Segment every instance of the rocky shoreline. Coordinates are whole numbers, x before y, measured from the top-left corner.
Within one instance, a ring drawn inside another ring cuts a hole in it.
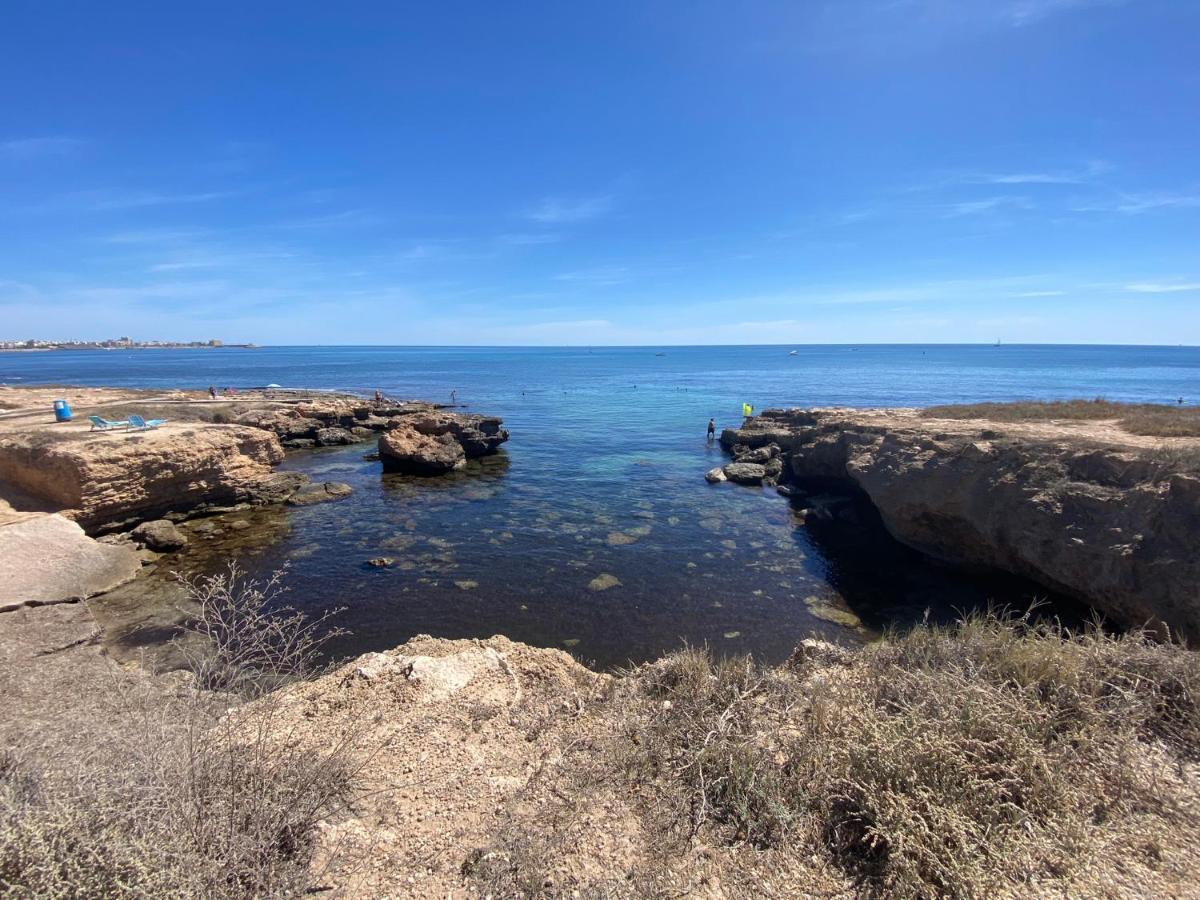
[[[759,896],[765,884],[777,895],[1061,895],[1184,895],[1198,870],[1195,819],[1163,811],[1195,809],[1195,661],[1183,648],[1101,635],[1079,640],[977,622],[969,642],[948,631],[888,638],[852,651],[805,639],[785,665],[768,670],[687,650],[616,676],[589,671],[566,653],[495,638],[453,641],[421,635],[390,651],[364,654],[325,675],[232,707],[223,721],[270,722],[271,762],[289,753],[319,759],[341,740],[355,774],[355,804],[314,824],[299,858],[317,890],[348,896]],[[157,432],[37,441],[5,429],[0,444],[24,485],[0,487],[0,597],[22,597],[0,608],[0,688],[10,703],[0,723],[0,745],[55,762],[73,745],[99,758],[113,729],[136,728],[113,711],[110,693],[137,691],[147,710],[200,692],[187,674],[157,675],[108,655],[86,599],[133,577],[144,561],[177,550],[219,520],[175,524],[235,504],[328,502],[348,496],[342,485],[274,471],[287,441],[378,442],[381,469],[425,476],[454,471],[508,439],[500,420],[420,405],[374,408],[346,398],[285,407],[230,410],[212,406]],[[994,567],[1142,593],[1167,622],[1164,596],[1136,583],[1156,572],[1167,596],[1186,597],[1182,536],[1193,526],[1192,476],[1175,456],[1163,463],[1160,442],[1111,435],[1099,426],[1031,426],[925,419],[918,411],[772,410],[721,436],[734,459],[708,480],[774,485],[824,517],[819,491],[850,490],[869,500],[898,539],[956,564]],[[1068,556],[1009,557],[1023,544],[1067,543]],[[161,518],[144,518],[173,486],[188,498]],[[958,867],[930,876],[922,861],[952,855]],[[1056,827],[1085,849],[1064,858]],[[1118,537],[1140,549],[1124,556],[1112,548]],[[106,764],[121,769],[130,758],[122,747]]]
[[[7,578],[0,588],[0,606],[76,601],[131,579],[146,556],[179,549],[187,539],[174,525],[187,520],[243,508],[284,503],[295,506],[343,499],[352,491],[339,482],[312,483],[304,473],[275,470],[287,451],[373,442],[384,472],[430,477],[462,468],[466,460],[495,453],[509,437],[500,419],[443,408],[424,402],[369,402],[350,395],[320,394],[301,396],[253,391],[233,400],[212,400],[197,392],[154,393],[90,388],[83,394],[94,403],[77,409],[74,422],[56,423],[46,414],[45,388],[7,389],[2,397],[8,410],[0,418],[0,556]],[[87,415],[123,422],[131,413],[164,419],[166,424],[150,430],[92,430]],[[54,559],[53,570],[73,573],[65,578],[45,572],[44,561]]]
[[[770,409],[721,434],[720,441],[735,461],[706,475],[709,480],[771,485],[800,499],[835,488],[850,491],[872,503],[893,538],[927,555],[955,565],[1002,571],[1032,579],[1057,592],[1078,598],[1122,626],[1143,627],[1195,641],[1200,639],[1200,560],[1193,549],[1200,524],[1200,438],[1158,438],[1130,434],[1111,421],[996,422],[987,419],[936,418],[915,409]]]

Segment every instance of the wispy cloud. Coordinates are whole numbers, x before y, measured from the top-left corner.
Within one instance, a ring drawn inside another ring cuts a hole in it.
[[[183,257],[154,264],[148,267],[147,271],[155,273],[220,268],[238,268],[256,265],[265,262],[295,259],[297,254],[284,250],[209,254],[201,253],[187,255]]]
[[[1005,171],[953,171],[914,186],[907,190],[916,191],[936,190],[965,185],[1080,185],[1094,182],[1102,175],[1111,171],[1113,167],[1106,162],[1095,159],[1082,168],[1066,169],[1017,169]]]
[[[1103,8],[1117,6],[1133,0],[838,0],[829,2],[791,5],[813,10],[806,20],[804,30],[809,48],[820,52],[856,55],[892,54],[931,49],[946,43],[968,39],[991,32],[1027,28],[1068,13],[1100,12]],[[793,45],[785,30],[768,46],[790,49]]]
[[[317,229],[371,226],[380,224],[385,220],[379,215],[369,210],[363,209],[350,209],[333,213],[290,220],[280,223],[278,227],[289,229]]]
[[[559,197],[548,197],[524,213],[525,217],[534,221],[547,224],[555,224],[581,222],[597,218],[610,212],[613,206],[613,197],[608,194],[571,199]]]
[[[552,277],[557,281],[585,284],[600,286],[620,284],[630,280],[630,273],[627,267],[614,265],[600,266],[587,269],[570,271],[558,274]]]
[[[1011,296],[1018,298],[1038,298],[1063,296],[1067,292],[1060,290],[1032,290],[1013,293]]]
[[[91,208],[98,211],[128,209],[166,205],[206,203],[235,196],[237,192],[227,191],[210,191],[194,193],[171,193],[133,192],[126,194],[117,194],[104,198],[97,199]]]
[[[1079,9],[1120,5],[1126,0],[1018,0],[1014,2],[1010,2],[999,4],[1009,24],[1018,27],[1033,24],[1056,14]]]
[[[1134,283],[1126,285],[1125,289],[1133,293],[1156,294],[1200,291],[1200,282],[1167,282],[1163,283]]]
[[[85,146],[88,142],[82,139],[66,137],[30,137],[7,140],[0,142],[0,156],[17,160],[27,160],[48,157],[58,157],[70,155]]]
[[[1192,208],[1200,207],[1200,192],[1165,192],[1123,193],[1111,200],[1083,203],[1073,207],[1073,212],[1115,212],[1131,215],[1165,209]]]
[[[172,205],[201,204],[237,196],[239,192],[231,191],[214,191],[187,193],[170,193],[135,190],[102,189],[74,192],[51,198],[37,206],[35,210],[39,212],[99,212],[127,210]]]
[[[102,237],[105,243],[139,245],[174,244],[195,239],[204,236],[208,232],[198,229],[148,229],[118,232]]]
[[[1018,209],[1025,210],[1033,208],[1032,202],[1027,197],[1013,196],[996,196],[975,200],[961,201],[949,204],[945,211],[945,217],[952,218],[992,213],[1005,209]]]
[[[561,235],[550,232],[540,233],[512,233],[499,235],[496,239],[498,243],[509,246],[523,246],[542,245],[556,243],[561,240]]]

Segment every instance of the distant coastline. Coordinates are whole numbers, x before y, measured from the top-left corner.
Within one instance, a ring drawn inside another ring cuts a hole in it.
[[[172,341],[135,341],[129,338],[121,338],[103,341],[55,341],[31,339],[14,341],[8,340],[0,340],[0,352],[38,352],[84,350],[175,349],[219,349],[224,348],[257,349],[258,345],[251,343],[231,344],[215,339],[204,341],[178,342]]]

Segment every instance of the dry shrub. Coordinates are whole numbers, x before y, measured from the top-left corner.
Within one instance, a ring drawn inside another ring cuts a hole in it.
[[[995,422],[1016,422],[1058,420],[1092,421],[1117,420],[1126,431],[1137,435],[1167,437],[1200,437],[1200,407],[1163,404],[1140,404],[1115,402],[1100,398],[1089,400],[990,402],[971,404],[952,404],[928,407],[921,412],[924,417],[946,419],[983,419]]]
[[[246,578],[236,564],[230,564],[224,573],[190,579],[179,578],[185,588],[187,617],[176,643],[191,670],[204,688],[216,691],[233,691],[248,696],[260,695],[290,681],[317,677],[329,668],[321,663],[320,649],[329,641],[347,632],[329,624],[344,608],[335,608],[313,618],[280,601],[286,590],[281,582],[287,568],[276,572],[265,582]]]
[[[22,897],[198,897],[231,898],[301,896],[311,886],[315,825],[344,811],[353,800],[357,774],[366,759],[351,721],[330,733],[319,749],[301,747],[282,720],[280,703],[261,687],[317,670],[316,655],[322,640],[305,618],[287,610],[277,619],[264,609],[274,591],[241,579],[235,568],[227,576],[191,583],[198,612],[191,629],[209,642],[206,649],[192,641],[189,656],[201,664],[197,676],[173,681],[114,677],[106,715],[84,723],[71,746],[41,746],[0,760],[0,895]],[[259,696],[247,705],[229,688]],[[199,689],[201,682],[226,689],[219,693]]]
[[[1149,760],[1159,753],[1182,764],[1200,749],[1200,662],[1182,646],[1154,643],[1142,635],[1068,634],[1050,625],[1008,624],[986,615],[950,628],[922,628],[872,645],[836,664],[809,661],[767,671],[746,660],[715,660],[703,651],[687,650],[629,674],[611,711],[622,723],[616,752],[657,827],[712,841],[813,854],[836,864],[868,894],[910,897],[980,897],[1071,877],[1102,852],[1119,852],[1123,839],[1170,844],[1176,828],[1195,815],[1176,802]]]

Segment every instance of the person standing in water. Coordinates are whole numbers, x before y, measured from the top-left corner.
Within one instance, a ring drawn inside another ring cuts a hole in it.
[[[456,403],[456,390],[452,390],[450,393],[450,397],[451,401],[452,404]]]
[[[711,441],[715,438],[715,420],[712,418],[710,418],[707,428],[707,439]]]

